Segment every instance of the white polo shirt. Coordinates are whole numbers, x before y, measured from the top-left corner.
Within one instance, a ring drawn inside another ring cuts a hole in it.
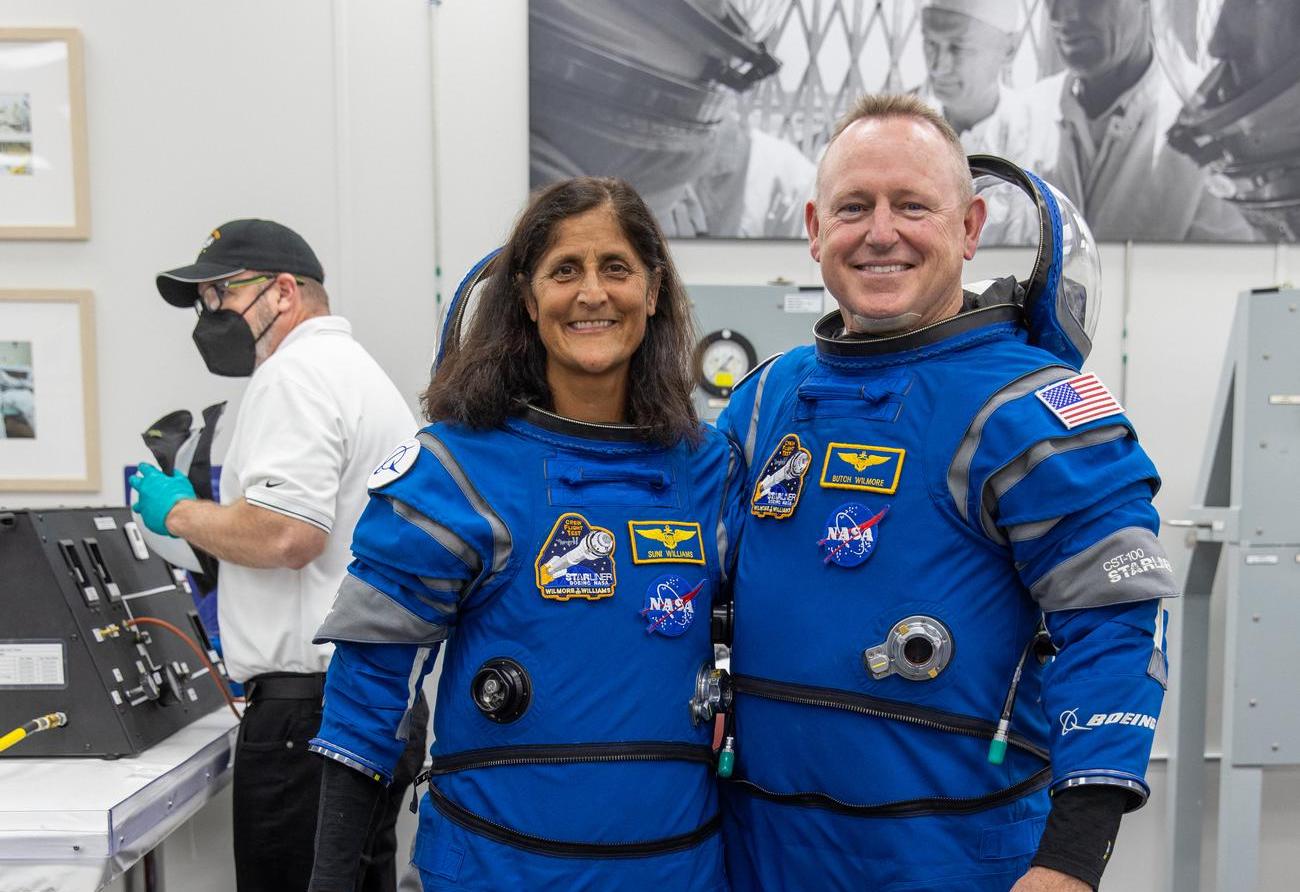
[[[219,624],[225,661],[231,677],[241,682],[264,672],[323,672],[328,666],[333,646],[314,646],[310,641],[332,604],[349,563],[353,528],[368,500],[367,477],[397,443],[413,435],[417,424],[398,390],[372,357],[352,337],[350,323],[340,316],[322,316],[302,321],[255,371],[241,403],[221,477],[221,502],[228,505],[240,499],[318,527],[329,534],[323,553],[301,570],[249,568],[222,561],[219,574]]]

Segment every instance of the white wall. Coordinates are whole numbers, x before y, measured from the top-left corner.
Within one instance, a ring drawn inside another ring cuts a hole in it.
[[[85,243],[0,243],[0,287],[90,287],[96,292],[104,491],[82,496],[0,495],[7,505],[120,503],[119,468],[141,456],[138,431],[164,411],[237,395],[241,385],[207,376],[188,338],[192,318],[163,304],[152,285],[155,270],[189,261],[210,227],[234,216],[272,216],[302,231],[322,257],[336,305],[408,395],[422,386],[433,343],[436,238],[446,296],[469,264],[501,240],[527,193],[527,29],[525,0],[448,0],[433,9],[421,0],[232,0],[222,3],[0,0],[0,24],[79,26],[86,40],[93,234]],[[1106,305],[1092,365],[1121,394],[1166,482],[1157,504],[1165,518],[1183,517],[1192,496],[1235,294],[1248,287],[1278,283],[1300,269],[1300,248],[1107,245],[1102,250]],[[690,283],[755,283],[780,276],[805,284],[817,282],[817,269],[798,242],[676,242],[673,253]],[[1151,771],[1153,803],[1126,821],[1105,888],[1142,891],[1161,887],[1165,849],[1164,729]],[[1300,860],[1300,771],[1271,771],[1265,793],[1262,889],[1287,889]],[[219,824],[168,843],[168,863],[211,862],[210,848],[229,844]],[[975,260],[971,277],[1009,271],[1021,254],[989,250]],[[1214,831],[1216,784],[1208,783],[1207,834]],[[1163,536],[1176,563],[1187,555],[1179,535]],[[1171,648],[1179,634],[1175,604]]]
[[[0,0],[0,22],[10,26],[72,26],[81,29],[85,46],[92,235],[84,242],[0,242],[0,288],[90,288],[95,298],[103,491],[95,494],[0,494],[0,502],[11,506],[122,503],[121,468],[147,455],[138,434],[166,411],[237,398],[244,384],[208,375],[189,337],[194,314],[165,305],[153,285],[154,272],[192,262],[209,230],[228,219],[252,216],[274,218],[299,231],[320,255],[334,309],[351,319],[357,334],[412,401],[426,379],[434,332],[433,193],[429,8],[420,0],[379,0],[369,3],[311,0],[105,3],[92,0]]]
[[[234,217],[275,218],[302,233],[322,260],[333,309],[351,319],[356,334],[414,404],[426,377],[435,339],[431,8],[422,0],[233,0],[209,1],[0,0],[0,27],[72,26],[81,29],[85,52],[92,232],[85,242],[0,242],[0,288],[90,288],[95,298],[103,485],[99,493],[0,493],[0,506],[122,504],[121,468],[146,456],[139,432],[166,411],[229,399],[232,418],[243,383],[208,375],[189,338],[194,314],[166,306],[153,285],[156,271],[191,262],[211,228]],[[228,892],[234,885],[227,791],[163,846],[172,888],[204,892]],[[409,840],[413,823],[403,810],[403,831]]]

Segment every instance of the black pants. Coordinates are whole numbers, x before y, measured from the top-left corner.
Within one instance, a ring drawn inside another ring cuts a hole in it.
[[[321,757],[307,752],[308,741],[315,736],[321,723],[324,676],[271,672],[249,681],[247,704],[237,737],[233,782],[233,829],[237,892],[304,892],[311,877],[320,789]],[[428,706],[422,694],[413,709],[411,736],[386,793],[386,799],[371,826],[364,852],[358,892],[395,892],[395,822],[408,788],[424,761]]]

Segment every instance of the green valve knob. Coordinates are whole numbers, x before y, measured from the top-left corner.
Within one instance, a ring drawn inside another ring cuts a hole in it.
[[[718,757],[717,775],[721,778],[726,779],[732,776],[735,760],[735,742],[734,737],[728,736],[725,739],[721,750]]]
[[[731,777],[734,768],[735,754],[733,750],[722,750],[719,755],[717,773],[720,778],[726,779]]]
[[[995,737],[990,744],[988,752],[987,761],[994,765],[1001,765],[1004,761],[1007,749],[1007,740]]]

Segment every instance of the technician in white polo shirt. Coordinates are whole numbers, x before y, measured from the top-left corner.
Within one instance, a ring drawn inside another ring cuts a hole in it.
[[[213,231],[194,264],[158,274],[157,288],[168,303],[197,311],[194,340],[209,370],[216,375],[252,378],[240,406],[221,480],[221,504],[197,498],[187,479],[144,464],[130,483],[139,492],[135,508],[153,532],[179,537],[219,558],[219,621],[225,661],[232,677],[246,685],[247,703],[238,738],[233,788],[235,865],[239,892],[306,890],[310,878],[322,762],[306,750],[320,723],[324,675],[333,650],[310,642],[330,608],[350,560],[351,532],[368,499],[366,479],[396,443],[410,436],[417,426],[400,393],[372,357],[353,339],[348,321],[330,313],[321,264],[298,233],[271,221],[246,219],[229,222]],[[405,789],[423,762],[425,722],[416,715],[402,762],[380,814],[373,817],[364,890],[395,889],[393,824]]]

